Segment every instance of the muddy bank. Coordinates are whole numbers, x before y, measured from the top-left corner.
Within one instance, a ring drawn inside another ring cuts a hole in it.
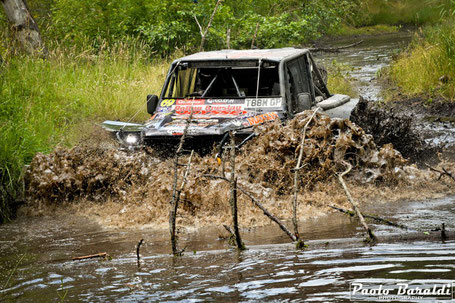
[[[57,210],[85,215],[96,219],[103,224],[122,227],[146,225],[158,228],[167,228],[169,202],[172,190],[172,160],[154,156],[153,149],[131,153],[99,146],[81,146],[70,149],[60,149],[48,155],[38,154],[31,164],[26,176],[27,205],[20,210],[25,215],[51,214]],[[331,204],[347,207],[347,200],[334,174],[345,170],[342,160],[351,163],[355,168],[347,178],[354,197],[362,203],[378,202],[418,197],[437,197],[454,191],[450,180],[437,180],[437,174],[419,170],[411,165],[390,145],[385,145],[380,148],[374,143],[373,137],[355,124],[347,120],[331,119],[325,115],[317,114],[306,133],[304,148],[304,168],[300,174],[299,219],[319,216],[331,212],[327,206]],[[305,112],[283,126],[277,123],[261,126],[256,130],[262,134],[243,147],[236,159],[240,185],[248,190],[274,214],[285,220],[290,219],[292,211],[291,203],[293,173],[291,169],[295,167],[296,153],[303,134],[302,130],[312,112]],[[212,155],[195,157],[185,190],[182,196],[182,207],[177,220],[177,225],[189,228],[230,223],[230,209],[228,201],[229,186],[221,180],[211,180],[203,177],[204,174],[221,174],[221,167]],[[239,220],[243,227],[267,225],[271,222],[244,195],[239,196]]]
[[[351,115],[351,120],[373,135],[376,144],[381,145],[390,143],[406,157],[415,163],[422,164],[426,162],[434,164],[440,162],[444,157],[454,161],[455,152],[455,102],[449,102],[442,100],[438,100],[430,103],[423,97],[397,99],[397,101],[391,101],[384,103],[373,102],[361,97],[359,102]]]

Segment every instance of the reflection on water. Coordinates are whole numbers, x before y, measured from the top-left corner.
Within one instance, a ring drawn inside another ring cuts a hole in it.
[[[279,229],[271,226],[243,232],[248,251],[239,253],[229,248],[225,241],[217,239],[219,231],[212,229],[181,236],[181,240],[187,247],[187,253],[182,258],[174,258],[169,255],[168,233],[149,230],[105,230],[93,223],[78,218],[64,219],[37,218],[0,227],[1,258],[0,262],[1,284],[5,284],[20,255],[26,255],[6,288],[0,292],[1,298],[7,301],[36,302],[38,297],[43,302],[57,301],[60,288],[67,291],[67,301],[97,302],[210,301],[262,301],[286,300],[312,302],[349,302],[349,284],[356,281],[392,284],[399,282],[419,284],[444,283],[455,279],[455,240],[444,243],[433,242],[383,243],[371,247],[348,238],[363,236],[359,224],[340,214],[334,214],[327,217],[301,222],[306,239],[329,239],[308,241],[309,247],[306,251],[296,251]],[[368,211],[381,208],[387,216],[418,229],[436,226],[444,220],[448,229],[453,229],[455,220],[454,197],[437,200],[387,205],[370,205]],[[72,256],[107,251],[114,258],[110,261],[98,260],[71,261]],[[135,246],[142,237],[147,242],[141,249],[142,258],[141,267],[136,267]],[[395,228],[372,225],[378,234],[397,232]]]

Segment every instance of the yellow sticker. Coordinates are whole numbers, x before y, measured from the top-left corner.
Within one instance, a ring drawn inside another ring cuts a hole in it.
[[[160,106],[163,107],[167,107],[171,106],[175,103],[175,99],[165,99],[161,102]]]

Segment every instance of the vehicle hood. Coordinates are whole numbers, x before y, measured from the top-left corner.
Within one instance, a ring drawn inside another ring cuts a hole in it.
[[[112,131],[117,131],[121,128],[126,131],[133,132],[140,131],[144,138],[168,136],[177,136],[182,135],[188,120],[191,116],[191,123],[188,129],[188,135],[192,136],[207,135],[221,135],[231,130],[241,130],[247,132],[252,129],[252,126],[261,124],[265,122],[284,118],[284,103],[281,97],[274,98],[249,98],[227,99],[165,99],[160,102],[153,116],[143,124],[126,123],[111,121],[104,121],[103,127]]]

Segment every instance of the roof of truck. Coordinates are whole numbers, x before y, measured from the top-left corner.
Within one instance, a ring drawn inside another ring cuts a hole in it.
[[[209,60],[207,61],[216,60],[257,60],[262,59],[279,62],[288,57],[290,57],[308,52],[308,49],[284,48],[278,49],[262,49],[240,50],[222,50],[196,53],[191,55],[180,58],[173,62],[182,61],[202,61]]]

